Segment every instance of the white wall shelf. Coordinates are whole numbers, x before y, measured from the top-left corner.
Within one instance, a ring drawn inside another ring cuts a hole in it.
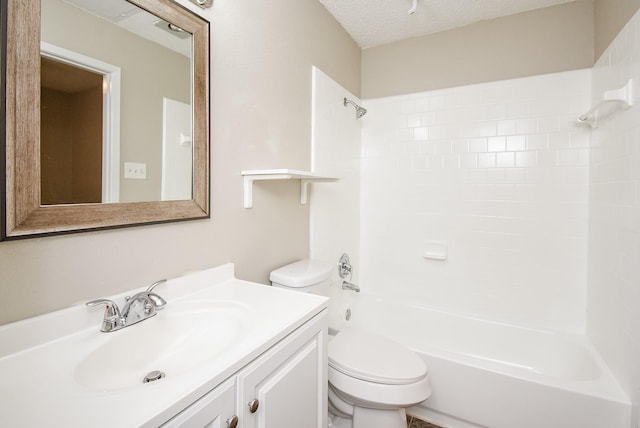
[[[243,177],[244,197],[244,208],[252,208],[253,204],[253,182],[260,180],[278,180],[291,179],[300,180],[300,203],[304,205],[308,200],[308,184],[314,182],[328,182],[337,181],[339,178],[323,176],[307,171],[303,171],[288,169],[269,169],[267,170],[244,170],[240,172]]]

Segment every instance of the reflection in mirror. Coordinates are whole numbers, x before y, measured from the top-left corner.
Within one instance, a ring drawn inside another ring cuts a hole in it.
[[[43,205],[73,203],[102,203],[102,93],[103,79],[102,75],[68,65],[43,56],[41,62],[41,192],[41,200]]]
[[[192,163],[191,145],[183,144],[191,136],[191,52],[192,34],[124,0],[97,1],[93,0],[42,0],[41,35],[41,55],[66,64],[73,72],[59,73],[60,68],[42,67],[41,76],[43,92],[41,140],[42,148],[42,204],[104,202],[131,202],[161,200],[191,199]],[[86,88],[80,86],[79,75],[95,74],[105,81],[99,83],[101,99],[90,98]],[[108,68],[121,72],[121,94],[111,97]],[[166,111],[168,103],[179,103],[187,113],[177,115]],[[55,81],[56,88],[45,87],[51,79]],[[77,34],[92,34],[94,37],[77,37]],[[101,144],[97,144],[91,135],[101,138]],[[103,110],[102,106],[112,106],[112,111]],[[64,98],[71,105],[60,104]],[[48,75],[57,72],[55,79]]]
[[[171,0],[7,0],[0,3],[0,14],[6,22],[2,27],[2,81],[6,102],[3,106],[6,128],[2,134],[2,171],[4,203],[0,207],[3,219],[0,229],[0,240],[59,233],[209,217],[209,23]]]

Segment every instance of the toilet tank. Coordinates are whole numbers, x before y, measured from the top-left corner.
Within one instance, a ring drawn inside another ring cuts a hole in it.
[[[314,294],[325,296],[329,296],[329,292],[330,280],[334,267],[331,263],[315,260],[302,260],[300,261],[286,265],[271,272],[270,277],[273,286]]]

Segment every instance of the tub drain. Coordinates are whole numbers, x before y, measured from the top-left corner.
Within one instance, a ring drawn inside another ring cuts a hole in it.
[[[159,380],[165,377],[165,375],[163,372],[156,370],[149,372],[145,377],[144,376],[143,383],[147,383]]]

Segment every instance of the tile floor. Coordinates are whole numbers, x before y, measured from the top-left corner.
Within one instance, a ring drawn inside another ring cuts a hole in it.
[[[407,416],[408,428],[441,428],[443,427],[423,421],[413,416]]]

